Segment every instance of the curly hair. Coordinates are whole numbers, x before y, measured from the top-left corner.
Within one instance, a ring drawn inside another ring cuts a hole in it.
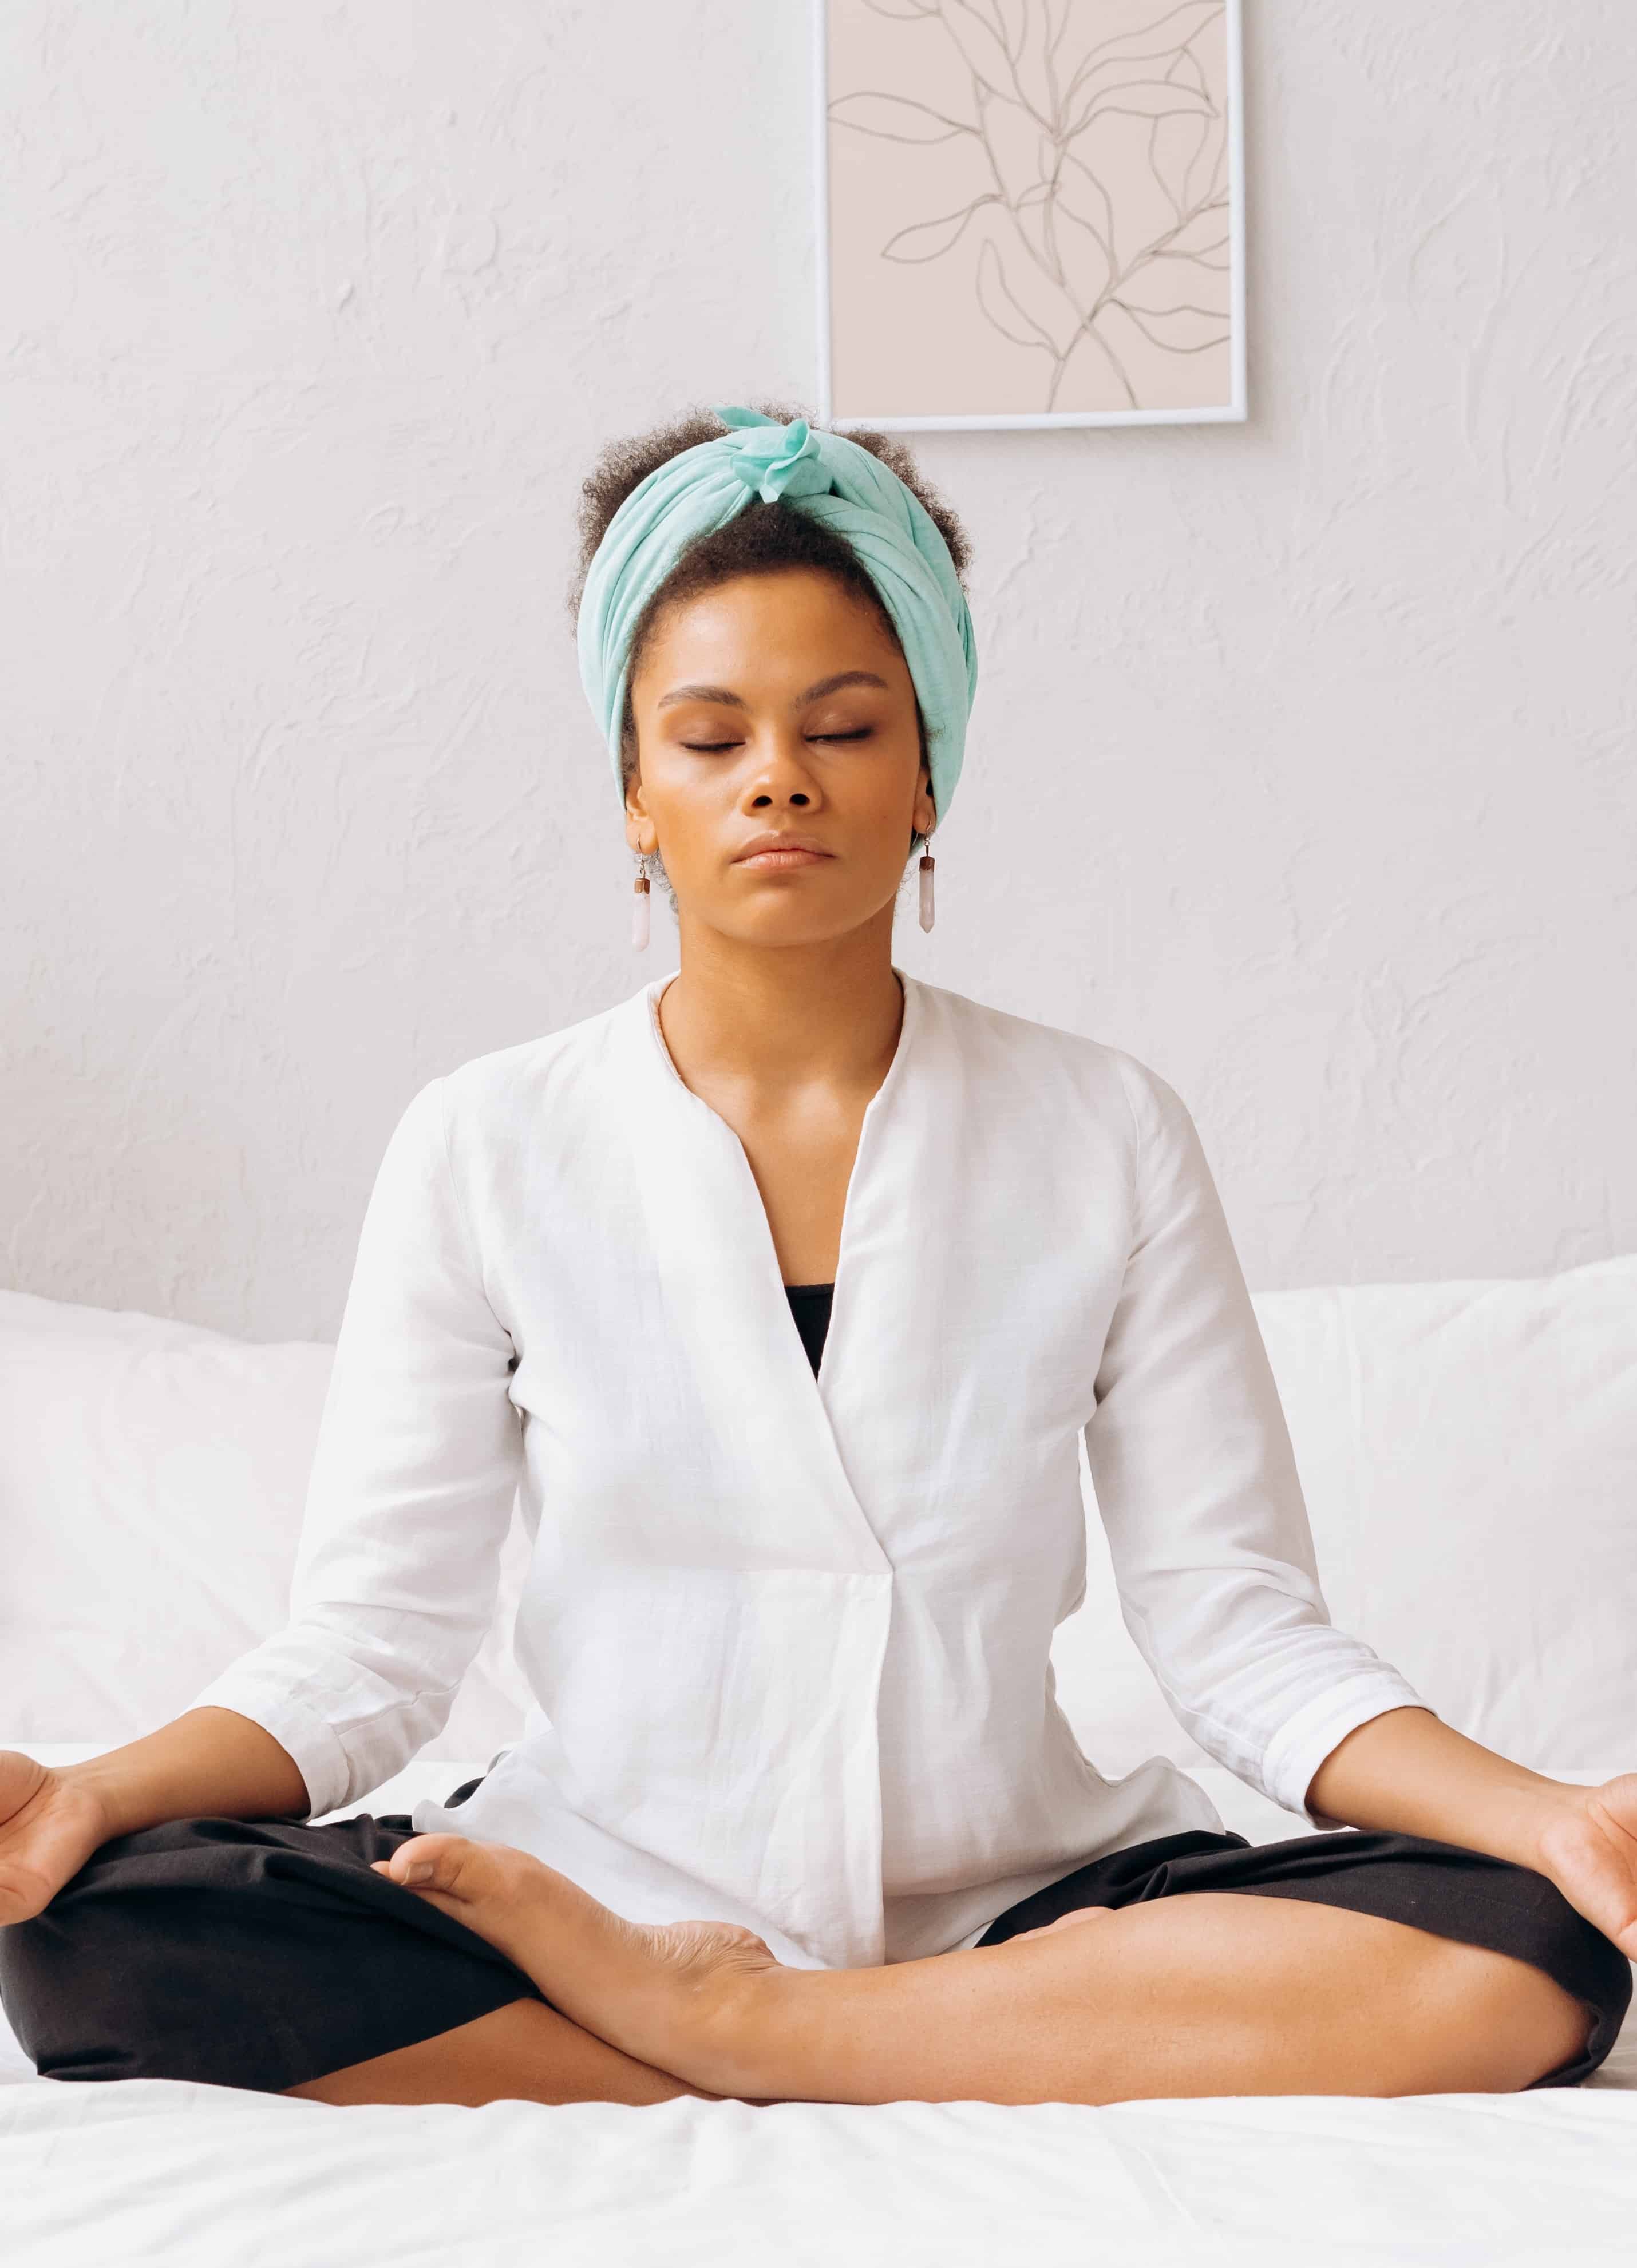
[[[648,600],[634,625],[621,732],[621,784],[627,790],[637,769],[638,742],[630,691],[645,648],[664,609],[741,576],[804,569],[830,574],[873,609],[896,645],[898,637],[871,578],[849,545],[826,526],[782,503],[756,499],[723,526],[694,540]],[[694,409],[665,424],[606,446],[582,485],[578,516],[581,556],[567,597],[571,621],[576,626],[591,563],[615,514],[643,479],[684,450],[720,438],[728,430],[709,409]],[[943,536],[962,588],[971,552],[960,520],[921,475],[908,450],[893,434],[849,426],[845,438],[874,454],[915,494]],[[751,406],[783,423],[802,416],[815,427],[820,423],[801,407],[761,401]],[[925,837],[912,831],[909,856],[916,855]],[[922,755],[926,755],[925,727],[917,703]]]

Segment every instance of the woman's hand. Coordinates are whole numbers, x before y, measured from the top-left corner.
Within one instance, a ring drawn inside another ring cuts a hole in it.
[[[113,1832],[96,1793],[19,1752],[0,1749],[0,1926],[23,1921],[37,1915]]]
[[[1637,1772],[1627,1772],[1596,1786],[1571,1791],[1562,1789],[1542,1819],[1534,1867],[1553,1881],[1570,1904],[1614,1942],[1628,1958],[1637,1962]]]

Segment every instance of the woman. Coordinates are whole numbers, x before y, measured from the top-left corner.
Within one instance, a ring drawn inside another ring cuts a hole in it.
[[[0,1985],[38,2067],[64,2079],[169,2075],[343,2102],[734,2098],[1072,2100],[1297,2091],[1377,2095],[1574,2085],[1607,2056],[1629,1999],[1637,1934],[1637,1773],[1583,1791],[1510,1764],[1442,1723],[1395,1668],[1328,1622],[1288,1438],[1242,1277],[1191,1117],[1171,1087],[1130,1055],[908,977],[890,958],[903,867],[949,811],[976,676],[960,527],[891,440],[820,431],[781,409],[702,415],[609,452],[586,489],[579,659],[645,872],[662,855],[681,924],[681,970],[568,1029],[476,1059],[422,1088],[394,1130],[367,1211],[316,1454],[290,1622],[159,1733],[66,1771],[0,1756]],[[1083,1594],[1082,1433],[1129,1624],[1181,1722],[1217,1759],[1324,1831],[1256,1848],[1228,1832],[1198,1785],[1159,1757],[1110,1782],[1081,1753],[1052,1696],[1051,1634]],[[437,1734],[489,1619],[514,1495],[535,1540],[515,1642],[538,1705],[483,1778],[406,1815],[306,1823],[375,1788]]]

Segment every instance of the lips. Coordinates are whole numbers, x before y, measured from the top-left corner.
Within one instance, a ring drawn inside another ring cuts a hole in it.
[[[807,837],[768,836],[756,839],[734,863],[748,865],[768,872],[812,865],[833,855]]]

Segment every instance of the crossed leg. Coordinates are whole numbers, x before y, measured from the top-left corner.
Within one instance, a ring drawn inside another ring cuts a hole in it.
[[[533,1998],[523,1997],[464,2025],[285,2089],[290,2095],[336,2104],[440,2102],[477,2106],[498,2100],[524,2100],[552,2104],[594,2101],[643,2105],[707,2093],[613,2046]]]
[[[1298,2093],[1383,2095],[1452,2091],[1513,2092],[1571,2060],[1585,2045],[1590,2012],[1533,1964],[1400,1924],[1302,1901],[1198,1891],[1117,1910],[1088,1909],[1002,1944],[856,1971],[783,1968],[751,1933],[710,1922],[649,1928],[618,1918],[555,1870],[508,1848],[440,1835],[409,1841],[380,1867],[492,1941],[548,1993],[569,2027],[618,2052],[609,2077],[664,2090],[610,2099],[662,2100],[679,2095],[868,2103],[898,2100],[1107,2102],[1147,2097]],[[550,2046],[534,2003],[499,2011],[539,2063]],[[533,2090],[490,2064],[483,2099]],[[473,2100],[471,2095],[353,2094],[329,2100]],[[432,2079],[444,2043],[430,2042],[421,2076]]]

